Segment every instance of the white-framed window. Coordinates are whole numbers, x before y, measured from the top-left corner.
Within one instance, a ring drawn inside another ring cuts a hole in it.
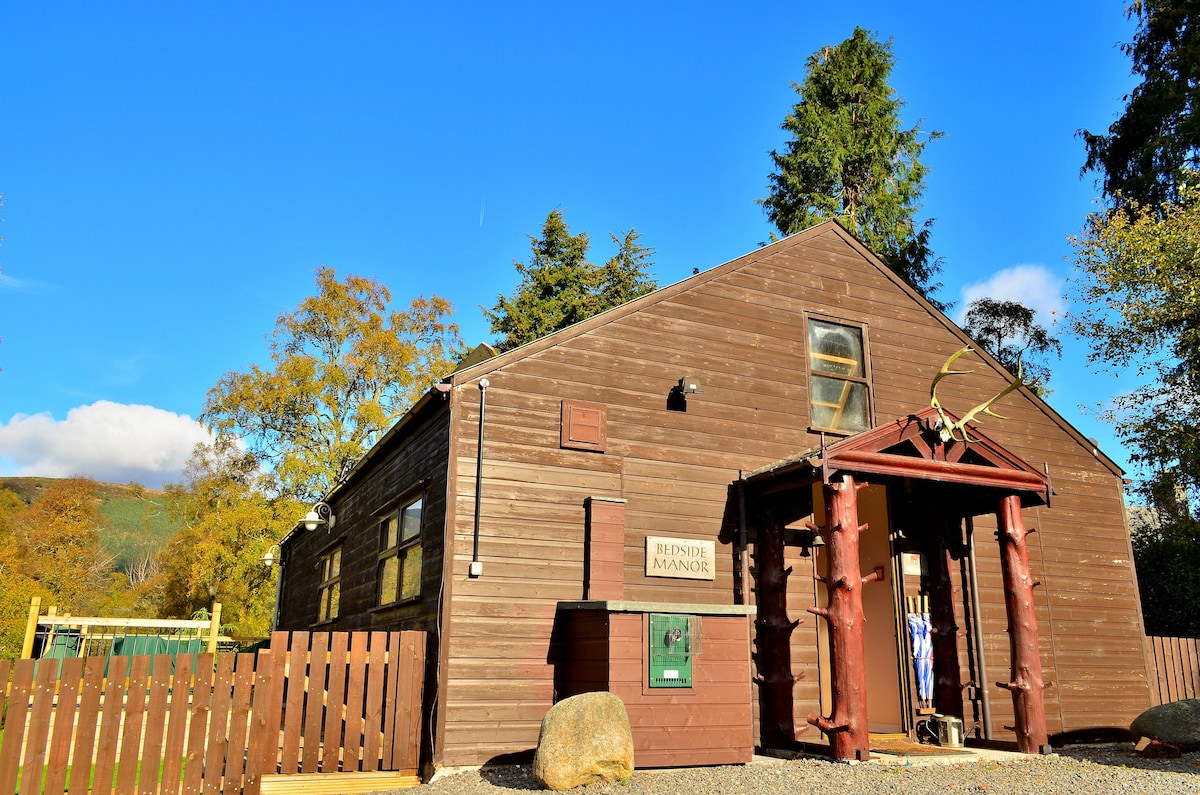
[[[813,429],[849,434],[868,429],[871,425],[871,384],[864,326],[833,322],[809,317],[808,322],[810,423]]]
[[[378,605],[385,605],[420,597],[422,559],[421,534],[423,495],[417,495],[383,518],[380,524],[380,549],[378,567]]]
[[[322,623],[336,619],[339,613],[340,595],[341,563],[342,546],[338,545],[321,556],[320,564],[321,572],[319,589],[318,622]]]

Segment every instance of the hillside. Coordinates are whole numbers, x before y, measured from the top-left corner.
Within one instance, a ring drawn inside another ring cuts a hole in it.
[[[152,555],[162,548],[180,526],[169,517],[165,492],[148,489],[135,485],[94,482],[101,515],[105,520],[100,532],[103,550],[116,558],[115,567],[122,571],[148,554]],[[38,477],[0,477],[0,487],[16,492],[28,505],[36,500],[58,479]]]

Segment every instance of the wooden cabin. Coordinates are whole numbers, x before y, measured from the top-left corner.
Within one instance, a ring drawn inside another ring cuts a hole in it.
[[[864,757],[870,735],[913,735],[932,712],[962,717],[968,740],[1014,743],[1033,753],[1057,738],[1121,730],[1150,703],[1149,676],[1119,468],[1033,392],[1021,387],[996,405],[1005,418],[954,425],[1013,380],[987,353],[971,354],[955,363],[971,373],[940,378],[934,411],[930,387],[948,359],[971,340],[838,225],[826,222],[520,348],[462,367],[422,398],[325,499],[337,520],[330,529],[293,532],[284,544],[279,622],[282,629],[429,629],[428,758],[437,767],[516,759],[536,746],[541,719],[556,700],[586,690],[611,689],[628,704],[639,767],[746,762],[754,748],[828,744],[835,757]],[[932,626],[932,685],[918,680],[907,615],[927,612]]]

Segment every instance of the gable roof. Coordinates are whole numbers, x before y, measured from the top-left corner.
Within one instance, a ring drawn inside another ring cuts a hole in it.
[[[1021,492],[1024,504],[1049,504],[1051,493],[1049,477],[1017,455],[971,426],[969,443],[956,441],[942,442],[938,437],[936,427],[938,413],[932,407],[840,440],[831,445],[812,449],[753,471],[743,478],[752,487],[783,480],[808,483],[821,480],[827,483],[837,473],[862,474],[887,478],[911,478],[965,486],[990,488]]]
[[[858,254],[884,277],[920,306],[941,326],[965,345],[970,345],[977,355],[998,372],[1012,376],[1002,364],[973,340],[957,325],[867,249],[853,234],[834,221],[826,221],[737,258],[548,335],[475,364],[460,369],[443,379],[444,384],[456,386],[481,378],[514,362],[533,355],[661,302],[790,249],[803,246],[821,236],[833,234]],[[1042,399],[1025,387],[1020,391],[1044,414],[1119,478],[1124,470]]]

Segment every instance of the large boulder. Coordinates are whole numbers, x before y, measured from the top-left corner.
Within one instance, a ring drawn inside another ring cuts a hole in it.
[[[627,781],[634,771],[634,751],[632,734],[627,712],[622,701],[610,692],[591,692],[564,699],[552,707],[542,721],[534,763],[534,776],[546,788],[559,792],[602,781]]]
[[[1176,746],[1184,752],[1200,750],[1200,699],[1186,699],[1150,708],[1137,717],[1130,726],[1130,732],[1135,742],[1145,738],[1161,741]]]

